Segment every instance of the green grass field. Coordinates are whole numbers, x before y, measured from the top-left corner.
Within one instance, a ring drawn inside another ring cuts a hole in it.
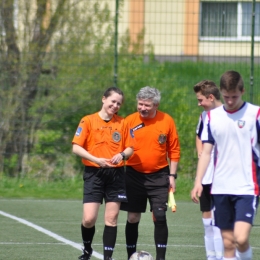
[[[30,260],[30,259],[61,260],[69,260],[76,259],[81,253],[81,244],[80,223],[82,211],[82,205],[80,200],[52,200],[30,199],[2,199],[0,201],[0,259]],[[200,260],[205,259],[203,236],[203,230],[201,222],[201,215],[199,211],[199,206],[187,201],[179,201],[175,197],[177,204],[177,213],[167,212],[169,231],[169,236],[167,254],[167,260]],[[142,215],[139,232],[138,250],[146,250],[155,256],[155,251],[153,239],[153,225],[150,212],[147,212]],[[124,229],[126,220],[126,216],[125,212],[120,212],[117,241],[115,251],[113,256],[115,260],[127,260],[125,246]],[[96,227],[96,232],[93,246],[95,253],[91,259],[102,259],[103,207],[102,205]],[[251,237],[251,244],[253,248],[254,256],[254,260],[260,260],[260,248],[259,244],[260,230],[260,217],[257,215]]]

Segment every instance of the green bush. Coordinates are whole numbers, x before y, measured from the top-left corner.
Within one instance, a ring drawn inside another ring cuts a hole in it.
[[[167,62],[161,63],[153,60],[149,62],[144,62],[144,57],[139,55],[124,55],[122,53],[119,59],[119,69],[118,86],[125,92],[125,102],[119,112],[120,115],[125,116],[136,111],[136,95],[140,88],[148,85],[159,89],[162,94],[162,98],[159,109],[171,115],[175,120],[181,144],[181,158],[178,171],[180,175],[192,180],[195,175],[197,162],[197,158],[195,146],[195,131],[199,116],[202,111],[197,105],[196,97],[193,91],[193,86],[198,82],[204,79],[210,79],[214,81],[218,84],[221,74],[226,70],[232,68],[241,72],[244,79],[247,90],[248,88],[247,81],[249,66],[238,64],[226,64],[198,62],[196,63],[187,61],[173,63]],[[97,78],[97,84],[92,86],[88,84],[87,91],[88,95],[78,95],[81,93],[86,93],[85,86],[82,82],[74,88],[79,92],[76,97],[78,102],[71,104],[71,97],[62,96],[61,102],[57,101],[55,105],[55,110],[50,110],[46,117],[48,120],[43,129],[37,132],[37,144],[33,149],[32,154],[27,162],[28,169],[32,176],[39,175],[39,169],[49,169],[42,171],[42,179],[46,173],[46,179],[56,179],[81,174],[82,165],[79,158],[71,153],[71,142],[79,121],[82,116],[97,111],[101,108],[101,101],[102,93],[109,86],[104,84],[103,80]],[[83,74],[85,69],[84,67],[77,67],[77,74]],[[245,100],[249,100],[249,94],[247,91],[245,95]],[[59,112],[59,107],[66,111],[65,113]],[[255,82],[259,82],[259,76],[255,78]],[[54,116],[58,114],[59,116],[58,121]],[[58,77],[66,76],[61,73]],[[257,100],[259,95],[253,96]]]

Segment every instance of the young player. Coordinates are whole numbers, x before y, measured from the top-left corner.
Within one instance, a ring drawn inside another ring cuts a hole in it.
[[[220,83],[220,90],[224,101],[224,105],[209,111],[206,116],[205,125],[202,134],[203,149],[198,163],[195,183],[191,195],[193,202],[198,203],[198,195],[200,198],[203,189],[201,184],[204,175],[210,162],[211,154],[214,144],[216,145],[216,155],[214,176],[211,191],[213,200],[215,223],[221,230],[224,246],[224,255],[223,260],[252,260],[252,250],[249,243],[249,238],[251,229],[258,204],[260,176],[259,166],[260,158],[260,109],[259,107],[243,101],[242,96],[244,93],[244,84],[241,75],[235,71],[227,71],[221,76]]]
[[[149,198],[150,208],[152,212],[154,226],[154,238],[156,249],[156,260],[165,260],[168,235],[168,229],[166,215],[169,187],[175,192],[175,179],[177,176],[177,167],[180,156],[180,148],[178,136],[174,120],[169,115],[158,110],[158,108],[161,96],[159,90],[147,86],[141,89],[137,95],[137,111],[126,118],[135,136],[135,143],[134,154],[127,160],[126,175],[126,187],[128,203],[121,203],[121,209],[129,212],[125,229],[128,258],[136,251],[136,246],[138,238],[138,227],[141,217],[141,213],[146,212],[147,200]],[[170,164],[168,163],[168,157]]]
[[[221,235],[220,231],[218,227],[212,225],[211,202],[211,195],[210,193],[213,175],[214,169],[214,153],[212,153],[211,160],[206,172],[203,178],[202,182],[203,190],[200,199],[200,209],[202,213],[202,220],[204,228],[204,237],[206,253],[208,260],[218,260],[222,259],[223,253],[223,244]],[[198,102],[198,106],[203,107],[204,111],[201,113],[196,131],[196,145],[198,156],[199,158],[202,151],[202,146],[201,135],[204,125],[205,118],[208,111],[212,109],[216,108],[222,105],[220,98],[220,92],[218,88],[214,82],[209,80],[203,80],[195,85],[193,88],[197,98]]]
[[[105,225],[103,235],[103,244],[104,260],[111,260],[115,245],[117,232],[117,220],[121,202],[127,200],[125,189],[125,177],[123,160],[133,154],[133,139],[130,133],[130,129],[124,119],[116,114],[119,110],[123,102],[123,92],[114,86],[106,90],[102,98],[102,107],[99,112],[86,116],[81,119],[72,142],[73,145],[72,150],[76,155],[80,156],[85,167],[83,176],[84,182],[83,215],[81,230],[84,247],[83,254],[78,258],[82,260],[90,260],[93,250],[91,245],[95,232],[95,223],[97,219],[99,208],[104,199],[106,204],[105,209]]]

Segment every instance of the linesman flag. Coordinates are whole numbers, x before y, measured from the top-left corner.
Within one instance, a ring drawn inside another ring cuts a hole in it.
[[[168,207],[170,207],[172,211],[172,212],[176,212],[176,204],[172,188],[170,188],[168,194]]]

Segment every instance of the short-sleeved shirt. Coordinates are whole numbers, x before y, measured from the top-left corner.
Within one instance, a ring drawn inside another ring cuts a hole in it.
[[[202,180],[202,184],[206,185],[207,184],[211,184],[212,182],[214,170],[214,147],[211,154],[211,160],[206,172]],[[199,119],[198,124],[196,129],[196,133],[199,139],[201,140],[201,136],[203,128],[205,125],[204,123],[207,113],[206,111],[203,111],[200,116]]]
[[[72,142],[73,144],[77,144],[87,150],[90,154],[99,158],[105,158],[110,159],[116,154],[121,152],[127,147],[134,147],[134,140],[133,136],[130,132],[130,129],[125,119],[115,114],[109,122],[104,121],[97,113],[89,115],[85,116],[81,119],[73,139]],[[82,158],[82,163],[87,166],[100,167],[96,163]],[[123,161],[115,166],[115,167],[119,167],[123,166]]]
[[[259,168],[260,170],[260,151],[259,147],[260,137],[260,107],[245,102],[239,110],[235,111],[226,111],[223,105],[210,111],[207,114],[205,122],[206,127],[204,127],[202,134],[202,142],[205,143],[217,144],[217,149],[214,176],[211,193],[214,194],[250,195],[259,195],[260,173]]]
[[[160,111],[157,111],[156,115],[153,119],[148,119],[142,118],[138,112],[132,114],[125,118],[134,135],[135,141],[134,153],[127,161],[127,166],[131,166],[137,171],[146,174],[152,173],[160,170],[169,165],[167,157],[171,160],[178,162],[180,158],[180,146],[176,127],[173,118],[169,115]]]

